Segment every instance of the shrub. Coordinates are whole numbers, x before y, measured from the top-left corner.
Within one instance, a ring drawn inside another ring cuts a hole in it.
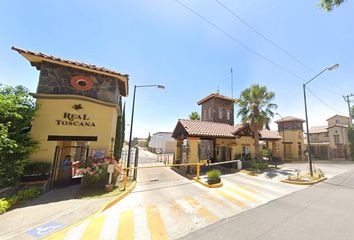
[[[31,188],[29,189],[21,190],[19,191],[14,195],[8,198],[4,198],[0,199],[0,214],[4,213],[5,212],[10,208],[16,204],[22,201],[24,201],[31,200],[31,199],[39,197],[40,193],[41,192],[37,189],[35,188]]]
[[[17,202],[20,201],[26,201],[35,198],[39,197],[40,193],[40,191],[36,188],[28,188],[30,189],[21,190],[16,193],[16,198]]]
[[[213,169],[208,171],[207,170],[206,174],[209,179],[214,178],[219,178],[221,174],[221,171],[217,169]]]
[[[31,163],[27,163],[24,168],[24,176],[32,176],[45,175],[49,175],[49,174],[51,170],[51,163],[47,162],[29,162]]]
[[[268,161],[257,161],[256,159],[252,159],[251,162],[251,168],[259,170],[264,170],[268,168]]]
[[[82,180],[84,185],[88,186],[99,187],[104,187],[105,184],[107,184],[109,175],[107,171],[107,169],[108,163],[104,160],[106,159],[98,159],[90,158],[92,159],[88,159],[86,163],[81,163],[79,167],[80,169],[81,174],[83,175]]]
[[[7,211],[7,208],[8,210],[11,206],[11,204],[6,199],[2,198],[1,200],[0,198],[0,214],[1,214]]]

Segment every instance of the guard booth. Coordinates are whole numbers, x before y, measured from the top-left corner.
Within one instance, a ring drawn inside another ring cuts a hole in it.
[[[89,156],[99,158],[112,155],[116,132],[116,121],[121,112],[119,105],[121,98],[128,95],[128,84],[129,76],[101,67],[89,64],[64,59],[13,47],[12,49],[16,51],[29,61],[39,72],[39,79],[36,93],[32,94],[39,109],[33,122],[31,132],[31,136],[39,142],[39,147],[30,157],[30,161],[50,162],[52,166],[51,186],[55,187],[57,183],[63,182],[63,174],[61,170],[61,166],[65,157],[70,156],[73,163],[72,170],[72,176],[77,179],[76,168],[77,164],[86,160]]]

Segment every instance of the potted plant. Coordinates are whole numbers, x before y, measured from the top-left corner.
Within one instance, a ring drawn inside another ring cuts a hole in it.
[[[221,171],[217,169],[213,169],[211,170],[210,170],[206,172],[207,178],[207,183],[209,184],[213,184],[220,183],[221,181],[220,174],[221,176]]]

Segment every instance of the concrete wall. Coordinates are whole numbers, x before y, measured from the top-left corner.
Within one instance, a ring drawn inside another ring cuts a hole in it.
[[[151,149],[160,149],[163,151],[160,153],[171,153],[174,151],[174,147],[172,147],[170,146],[175,144],[175,140],[176,139],[172,138],[172,133],[160,132],[159,132],[152,135],[148,146]]]

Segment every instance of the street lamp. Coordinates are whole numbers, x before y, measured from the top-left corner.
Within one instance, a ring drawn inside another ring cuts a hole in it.
[[[132,108],[131,120],[130,127],[130,132],[128,150],[127,167],[127,176],[129,175],[129,171],[131,155],[132,139],[133,125],[134,114],[135,102],[135,98],[136,88],[143,88],[152,87],[156,87],[160,89],[164,89],[166,88],[162,85],[134,85],[133,101]]]
[[[281,118],[282,122],[283,137],[283,142],[282,140],[283,146],[283,158],[285,162],[285,130],[284,126],[283,117],[278,113],[275,114],[277,115]]]
[[[335,64],[331,66],[324,69],[319,73],[312,78],[310,80],[303,84],[303,88],[304,102],[305,108],[306,126],[306,130],[307,140],[308,146],[307,144],[307,149],[309,160],[310,173],[311,177],[313,176],[312,161],[310,147],[310,138],[309,134],[308,117],[307,111],[306,94],[306,85],[316,78],[324,72],[328,70],[330,71],[335,69],[339,67],[339,64]]]

